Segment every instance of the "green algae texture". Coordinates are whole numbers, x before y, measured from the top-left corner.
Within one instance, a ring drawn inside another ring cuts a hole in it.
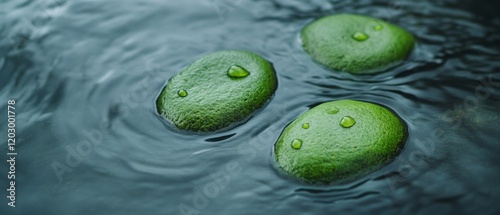
[[[272,97],[277,87],[277,78],[272,64],[258,55],[247,51],[230,50],[221,51],[206,55],[199,59],[170,79],[162,91],[156,102],[158,112],[180,129],[198,132],[210,132],[236,125],[247,119],[257,110],[263,107]]]
[[[407,31],[399,27],[376,18],[361,15],[349,14],[340,14],[323,17],[307,25],[301,32],[302,43],[305,50],[318,62],[334,70],[349,72],[355,74],[368,74],[380,72],[391,66],[402,62],[411,52],[415,43],[414,37]]]
[[[274,152],[277,166],[286,173],[305,182],[316,184],[330,184],[346,182],[363,176],[385,165],[394,159],[403,147],[407,136],[407,131],[403,122],[395,113],[384,107],[373,103],[351,100],[339,100],[321,104],[304,113],[286,127],[275,144]],[[308,124],[307,129],[302,126]],[[299,145],[296,141],[301,140]]]

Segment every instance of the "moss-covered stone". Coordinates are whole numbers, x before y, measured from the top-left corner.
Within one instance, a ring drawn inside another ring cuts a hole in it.
[[[321,18],[309,24],[302,30],[301,35],[304,49],[318,62],[325,65],[330,68],[336,70],[345,71],[357,74],[364,74],[378,72],[405,59],[410,53],[414,46],[415,41],[413,36],[403,29],[399,27],[378,19],[361,15],[347,14],[339,14]]]
[[[372,103],[350,100],[339,100],[318,105],[300,116],[285,128],[275,145],[275,158],[278,166],[287,173],[304,181],[311,183],[328,184],[348,181],[367,174],[379,168],[395,158],[399,151],[403,148],[406,137],[406,128],[403,122],[391,111],[384,107]]]
[[[274,93],[277,87],[277,79],[273,66],[267,61],[258,55],[245,51],[221,51],[204,56],[199,59],[175,76],[170,79],[157,100],[157,111],[180,129],[201,132],[215,131],[238,123],[246,119],[255,111],[265,105]]]

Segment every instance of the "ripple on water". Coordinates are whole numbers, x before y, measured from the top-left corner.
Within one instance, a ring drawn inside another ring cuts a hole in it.
[[[218,183],[219,191],[199,213],[211,214],[274,211],[325,214],[335,211],[352,214],[414,212],[426,213],[427,207],[443,213],[474,212],[485,209],[498,210],[498,168],[500,148],[498,144],[500,85],[500,20],[490,4],[476,4],[471,1],[407,1],[397,5],[384,1],[290,1],[286,0],[234,2],[216,1],[100,1],[3,1],[1,8],[8,12],[2,19],[0,38],[0,99],[16,98],[19,105],[18,126],[19,136],[25,138],[19,149],[36,162],[26,163],[18,196],[25,196],[29,207],[19,208],[23,214],[35,213],[33,209],[48,207],[56,214],[67,210],[84,211],[91,205],[105,213],[129,213],[133,209],[148,214],[177,213],[180,204],[192,205],[194,196]],[[347,184],[331,186],[314,186],[295,181],[281,174],[273,165],[272,147],[284,127],[303,112],[320,103],[340,99],[358,99],[382,104],[397,112],[408,124],[410,136],[405,149],[397,160],[371,175]],[[272,101],[244,124],[222,133],[202,135],[179,132],[156,114],[155,99],[167,80],[204,54],[225,49],[242,49],[258,53],[273,63],[277,71],[279,86]],[[382,18],[413,33],[419,42],[408,60],[376,75],[361,76],[331,71],[315,62],[301,48],[299,33],[304,25],[322,16],[344,12],[364,14]],[[94,143],[90,152],[59,181],[51,166],[55,161],[66,165],[66,154],[86,141]],[[41,200],[49,193],[58,207]]]

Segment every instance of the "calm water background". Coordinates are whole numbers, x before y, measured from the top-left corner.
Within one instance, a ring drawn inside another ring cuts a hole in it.
[[[492,1],[427,0],[423,1],[292,1],[288,0],[258,1],[130,0],[124,1],[2,0],[0,4],[0,78],[1,160],[7,159],[6,100],[16,98],[17,130],[17,208],[7,207],[7,198],[1,201],[0,214],[182,214],[178,206],[203,214],[438,214],[500,214],[500,110],[500,27],[499,4]],[[407,122],[410,134],[406,147],[397,160],[372,174],[346,185],[314,186],[291,180],[274,169],[272,154],[273,145],[285,125],[314,105],[327,101],[348,98],[374,102],[390,107]],[[273,63],[279,77],[279,88],[270,104],[246,123],[223,133],[188,136],[171,128],[156,112],[154,102],[164,83],[183,68],[205,54],[224,49],[242,49],[258,53]],[[379,75],[361,76],[333,72],[313,62],[300,46],[299,32],[304,25],[321,16],[343,12],[364,14],[382,18],[405,28],[416,36],[418,44],[412,55],[404,64]],[[234,166],[238,167],[223,188],[215,186],[212,175]],[[7,194],[7,162],[0,162],[2,196]],[[210,198],[198,196],[206,190]]]

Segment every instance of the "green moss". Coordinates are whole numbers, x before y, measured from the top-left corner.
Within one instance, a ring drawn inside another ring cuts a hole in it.
[[[350,100],[341,100],[320,104],[300,116],[285,128],[275,145],[275,158],[278,166],[287,173],[306,182],[324,184],[343,182],[368,174],[393,160],[403,146],[406,139],[406,128],[398,116],[386,108],[372,103]],[[308,129],[303,128],[303,124],[308,124]],[[298,148],[297,140],[301,141]]]
[[[410,53],[414,46],[415,41],[413,36],[402,28],[396,26],[378,19],[360,15],[346,14],[340,14],[321,18],[309,24],[302,30],[301,35],[304,49],[317,61],[332,69],[336,70],[345,71],[357,74],[365,74],[379,72],[388,67],[404,60]]]
[[[180,129],[201,132],[215,131],[238,123],[247,118],[255,111],[265,105],[274,93],[277,87],[277,78],[272,65],[260,56],[246,51],[221,51],[204,56],[199,59],[175,76],[170,79],[157,100],[157,111]]]

